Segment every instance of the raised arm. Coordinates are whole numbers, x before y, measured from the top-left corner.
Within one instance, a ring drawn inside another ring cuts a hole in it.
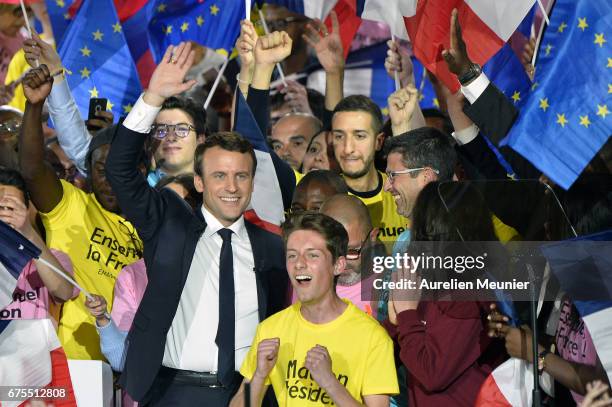
[[[485,74],[481,72],[477,75],[469,75],[472,71],[476,72],[480,68],[470,60],[467,52],[466,45],[462,38],[461,29],[458,19],[458,11],[454,9],[451,16],[450,25],[450,49],[442,51],[442,55],[446,62],[450,71],[457,76],[461,84],[461,91],[466,97],[470,104],[464,107],[464,112],[482,131],[496,143],[503,139],[512,126],[518,115],[518,111],[510,101],[491,83]]]
[[[190,44],[181,42],[177,47],[169,46],[162,60],[156,68],[151,78],[148,89],[139,99],[124,122],[119,127],[110,149],[106,163],[106,176],[116,195],[122,210],[130,221],[134,223],[141,238],[145,241],[153,236],[163,215],[162,200],[158,192],[149,185],[139,168],[139,158],[143,152],[144,144],[151,126],[165,99],[183,92],[189,89],[195,84],[195,80],[183,82],[189,68],[193,65],[194,55]]]
[[[417,114],[416,110],[420,111],[418,103],[418,92],[414,85],[410,84],[403,88],[391,94],[388,99],[389,116],[391,121],[393,136],[396,136],[419,127],[423,127],[426,123],[419,123],[418,127],[414,127],[414,115]]]
[[[252,81],[254,65],[254,50],[258,36],[252,22],[249,20],[243,20],[241,23],[241,28],[240,35],[236,43],[236,48],[238,52],[240,60],[240,70],[237,81],[238,83],[238,87],[246,99],[249,87]]]
[[[41,119],[44,102],[51,90],[53,79],[47,66],[43,64],[39,67],[33,69],[26,74],[23,81],[24,94],[27,100],[20,133],[19,150],[20,171],[26,181],[32,201],[38,210],[45,213],[50,212],[61,201],[63,194],[63,189],[59,179],[52,168],[44,161],[44,145]]]
[[[389,40],[387,43],[388,47],[387,56],[385,60],[385,68],[389,76],[394,77],[397,72],[401,88],[389,97],[389,109],[392,110],[391,102],[391,98],[405,89],[412,89],[416,90],[416,84],[414,76],[414,71],[412,61],[406,50],[400,47],[399,41]],[[406,125],[408,130],[415,129],[426,126],[426,122],[417,99],[416,103],[412,108],[411,114]],[[393,130],[394,135],[400,134],[404,131],[397,132]],[[410,90],[410,94],[414,92]]]
[[[63,74],[58,74],[55,79],[48,101],[49,114],[56,128],[59,143],[66,154],[82,174],[87,175],[85,162],[91,137],[77,107]],[[34,67],[38,64],[46,64],[52,75],[63,71],[61,59],[52,45],[45,42],[34,32],[31,39],[26,40],[23,47],[26,60],[30,66]]]
[[[291,53],[292,41],[286,32],[275,32],[258,38],[254,53],[254,64],[253,79],[247,100],[248,104],[259,127],[262,135],[266,135],[269,119],[269,91],[272,73],[276,63],[283,61]],[[272,158],[275,172],[280,186],[283,199],[283,205],[285,209],[289,208],[295,185],[295,175],[290,166],[278,157],[276,153],[270,152]]]
[[[326,26],[320,20],[316,20],[306,26],[307,33],[303,34],[302,37],[315,51],[318,59],[325,71],[326,77],[325,104],[325,109],[332,112],[343,97],[344,68],[345,64],[342,42],[339,33],[339,24],[336,12],[332,11],[330,14],[332,23],[332,30],[330,33]]]

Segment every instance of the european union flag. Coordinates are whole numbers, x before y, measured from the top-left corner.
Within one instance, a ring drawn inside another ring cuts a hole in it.
[[[142,91],[136,68],[128,47],[112,0],[85,0],[65,35],[59,50],[64,65],[68,72],[66,78],[83,118],[88,116],[89,98],[108,98],[107,110],[112,110],[116,120],[129,112]]]
[[[240,21],[245,15],[245,0],[156,0],[153,17],[149,25],[149,36],[152,53],[156,62],[160,61],[168,45],[175,45],[182,41],[192,40],[204,46],[218,51],[223,50],[229,55],[234,46],[240,31]]]
[[[535,8],[538,7],[534,5],[523,20],[507,43],[483,66],[483,71],[487,76],[508,98],[512,99],[513,103],[518,106],[522,106],[526,101],[532,84],[517,54],[514,46],[515,42],[519,43],[520,52],[524,43],[529,39],[534,18]]]
[[[612,55],[610,44],[612,32],[612,3],[608,1],[568,0],[557,0],[554,6],[549,25],[541,43],[533,90],[516,124],[503,144],[508,144],[563,188],[568,189],[612,134],[612,117],[608,117],[612,108],[612,85],[610,78]]]
[[[47,11],[49,16],[56,44],[61,44],[63,36],[69,25],[72,21],[72,18],[69,12],[69,8],[75,0],[46,0]]]

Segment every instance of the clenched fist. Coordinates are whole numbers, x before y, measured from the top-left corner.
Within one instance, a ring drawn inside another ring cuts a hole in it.
[[[25,96],[27,100],[30,104],[42,104],[48,96],[51,90],[53,82],[53,79],[47,66],[43,64],[40,67],[31,69],[25,76],[22,82]]]
[[[261,65],[273,65],[282,61],[290,55],[292,46],[292,41],[288,34],[284,31],[280,32],[277,31],[258,38],[255,48],[254,54],[255,58],[255,63]]]

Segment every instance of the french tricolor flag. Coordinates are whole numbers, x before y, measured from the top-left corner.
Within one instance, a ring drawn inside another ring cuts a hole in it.
[[[511,1],[501,0],[363,0],[361,17],[387,23],[394,35],[400,38],[406,38],[406,32],[412,43],[414,55],[452,91],[459,90],[459,82],[448,69],[441,53],[450,46],[450,18],[452,10],[456,8],[464,42],[471,60],[481,65],[485,63],[507,42],[534,4],[536,0],[515,0]],[[402,31],[402,21],[406,29]]]
[[[234,130],[248,140],[254,147],[257,163],[253,193],[251,199],[251,205],[245,214],[245,218],[255,224],[273,233],[280,234],[280,226],[284,220],[285,207],[289,207],[292,198],[295,180],[292,169],[273,152],[269,149],[265,138],[246,101],[241,92],[237,91],[234,113]]]
[[[57,336],[52,322],[48,319],[36,319],[32,320],[8,320],[0,321],[0,386],[7,386],[11,387],[22,386],[37,388],[54,388],[56,398],[49,398],[44,401],[56,407],[71,407],[77,405],[75,398],[66,356]],[[27,405],[27,400],[4,401],[0,402],[0,407],[14,407]]]
[[[66,356],[61,346],[53,325],[48,318],[38,320],[0,320],[0,386],[24,386],[42,388],[47,386],[65,389],[65,398],[51,400],[55,406],[76,406]],[[0,221],[0,310],[12,302],[12,294],[16,286],[18,277],[27,263],[40,255],[41,251],[27,239],[4,222]],[[26,405],[24,399],[14,401],[0,401],[0,407],[10,407]]]
[[[608,379],[612,381],[612,230],[606,231],[566,241],[558,242],[548,245],[542,251],[550,264],[551,270],[557,278],[562,289],[574,303],[590,334],[598,356],[607,374]]]

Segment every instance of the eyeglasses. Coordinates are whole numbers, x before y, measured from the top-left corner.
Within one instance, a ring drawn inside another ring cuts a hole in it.
[[[345,256],[347,260],[355,260],[359,259],[363,250],[366,245],[367,241],[369,240],[372,229],[370,229],[366,235],[366,236],[359,247],[357,248],[349,248],[348,247],[346,256]]]
[[[429,167],[421,167],[419,168],[408,169],[397,171],[386,171],[386,174],[390,182],[392,183],[395,177],[399,175],[405,174],[409,174],[414,172],[421,171],[426,169],[430,169],[431,170],[437,175],[439,174],[439,170],[434,169]]]
[[[157,139],[162,140],[168,136],[171,131],[179,138],[186,138],[192,130],[195,131],[195,127],[189,124],[185,123],[180,123],[175,125],[159,124],[154,125],[151,127],[152,135]]]
[[[9,121],[2,123],[0,123],[0,133],[14,133],[18,132],[21,126],[21,121],[15,120],[9,120]]]
[[[282,31],[286,29],[288,25],[292,23],[297,22],[305,21],[307,18],[299,17],[287,17],[283,19],[271,20],[266,22],[269,32]]]

